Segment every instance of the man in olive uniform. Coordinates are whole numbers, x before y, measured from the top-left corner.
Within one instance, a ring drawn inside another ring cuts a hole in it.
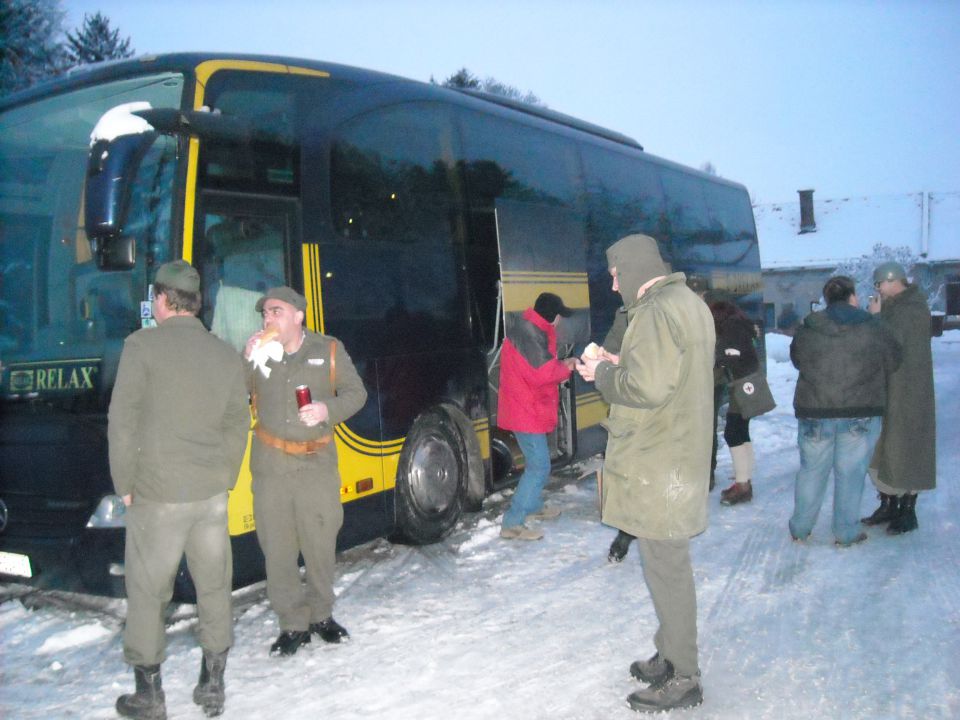
[[[203,651],[200,680],[194,691],[194,701],[210,716],[221,714],[224,701],[223,677],[227,652],[232,644],[232,558],[227,519],[227,492],[235,484],[244,454],[250,423],[244,364],[234,349],[208,332],[197,317],[201,302],[199,274],[188,263],[177,261],[160,266],[154,280],[153,314],[158,327],[141,329],[126,338],[110,406],[108,430],[110,466],[114,487],[126,504],[125,577],[128,605],[124,637],[124,657],[135,669],[136,693],[120,696],[115,707],[121,715],[134,718],[165,717],[165,701],[159,668],[165,657],[164,609],[171,599],[175,577],[184,553],[197,592],[198,632]]]
[[[629,235],[606,250],[614,290],[621,293],[629,320],[618,359],[582,357],[577,369],[585,380],[592,381],[612,408],[604,424],[608,431],[602,494],[602,521],[638,538],[644,576],[660,625],[653,639],[657,652],[649,659],[632,663],[630,673],[649,687],[631,693],[626,700],[635,711],[652,712],[697,705],[702,702],[697,642],[697,618],[695,588],[689,549],[691,538],[706,529],[712,421],[712,406],[704,401],[712,391],[715,344],[714,321],[705,303],[687,286],[684,273],[670,273],[660,255],[656,241],[647,235]]]
[[[355,414],[365,404],[367,393],[345,349],[335,338],[308,331],[303,326],[307,300],[289,287],[273,288],[257,301],[255,310],[263,316],[263,329],[250,337],[243,356],[252,361],[248,369],[248,382],[257,418],[251,458],[255,518],[258,539],[265,556],[268,598],[279,619],[281,633],[270,649],[270,654],[293,655],[315,632],[326,642],[338,642],[349,633],[333,619],[336,539],[343,520],[336,447],[333,438],[334,426]],[[267,358],[258,357],[263,335],[282,346],[282,352]],[[312,401],[298,408],[297,387],[308,386]],[[301,582],[297,557],[302,554],[306,571],[306,589]]]

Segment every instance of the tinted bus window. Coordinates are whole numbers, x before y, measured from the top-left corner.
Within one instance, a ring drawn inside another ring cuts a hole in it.
[[[639,157],[589,145],[583,147],[583,158],[587,181],[589,216],[588,275],[594,336],[602,339],[612,323],[614,313],[621,303],[621,297],[611,289],[611,279],[608,273],[605,250],[620,238],[632,233],[643,233],[654,237],[659,241],[666,257],[669,248],[664,195],[657,166]]]
[[[268,194],[296,194],[299,184],[299,146],[296,139],[301,131],[301,120],[306,108],[319,101],[329,88],[326,80],[279,76],[273,73],[225,72],[214,73],[207,88],[205,99],[211,109],[228,118],[236,118],[245,121],[251,132],[252,141],[243,143],[220,141],[203,143],[200,181],[207,189],[240,190],[247,193],[258,192]]]
[[[455,242],[458,217],[455,188],[453,130],[446,108],[431,104],[410,103],[367,114],[345,124],[335,133],[331,153],[331,212],[336,238],[321,248],[325,316],[333,333],[355,338],[350,351],[359,357],[423,352],[440,347],[462,347],[466,344],[467,330],[459,245]]]
[[[564,138],[519,124],[464,110],[460,118],[464,141],[464,158],[470,196],[475,200],[482,199],[489,202],[498,197],[516,200],[576,206],[580,195],[580,176],[579,161],[574,143]]]

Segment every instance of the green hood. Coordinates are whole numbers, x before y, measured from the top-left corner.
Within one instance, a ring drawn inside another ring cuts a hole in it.
[[[670,273],[662,260],[655,238],[641,234],[635,234],[624,237],[607,249],[606,254],[609,268],[616,268],[619,289],[624,305],[628,307],[636,301],[639,290],[645,283],[656,277]]]

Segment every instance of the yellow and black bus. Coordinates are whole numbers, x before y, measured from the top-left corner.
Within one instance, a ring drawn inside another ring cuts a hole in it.
[[[322,62],[219,54],[170,54],[94,66],[0,102],[0,579],[114,596],[123,594],[123,512],[110,480],[106,448],[106,411],[124,337],[149,322],[152,274],[161,262],[184,257],[202,274],[203,322],[238,349],[260,322],[253,305],[265,288],[288,283],[308,297],[307,325],[342,339],[370,393],[362,412],[336,428],[345,516],[340,549],[383,535],[423,544],[441,538],[465,511],[478,508],[486,494],[507,482],[517,454],[510,436],[496,431],[497,360],[505,325],[547,289],[561,296],[576,314],[560,326],[563,353],[577,352],[591,339],[602,339],[620,303],[610,284],[603,251],[623,234],[640,231],[656,237],[667,260],[702,289],[725,290],[760,323],[761,281],[757,238],[749,197],[743,186],[651,156],[633,139],[561,114],[499,98]],[[561,388],[560,423],[550,445],[559,465],[602,450],[605,406],[595,388],[575,378]],[[253,524],[249,473],[245,468],[229,501],[237,586],[261,579],[263,568]],[[110,110],[133,121],[91,141],[92,131]],[[190,598],[189,578],[180,577],[177,597]]]

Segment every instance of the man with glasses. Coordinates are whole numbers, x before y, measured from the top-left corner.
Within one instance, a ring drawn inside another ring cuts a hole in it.
[[[871,475],[878,490],[881,503],[879,508],[862,522],[873,525],[889,522],[887,533],[895,535],[918,529],[915,508],[918,491],[934,489],[936,485],[935,410],[932,358],[930,340],[931,316],[926,300],[918,287],[909,283],[903,266],[895,262],[885,262],[874,270],[874,281],[878,294],[871,299],[869,308],[890,330],[902,348],[902,364],[890,376],[882,430],[871,464]]]
[[[336,539],[343,520],[336,449],[332,429],[359,411],[366,401],[367,392],[348,354],[337,339],[304,329],[306,299],[290,287],[273,288],[257,301],[255,308],[263,317],[263,328],[248,339],[243,357],[256,360],[261,343],[278,343],[277,353],[248,367],[248,383],[256,418],[251,456],[256,532],[265,557],[268,598],[279,619],[281,633],[270,649],[270,655],[293,655],[317,633],[324,642],[338,643],[349,634],[332,616]],[[302,554],[306,571],[306,589],[301,582],[298,558]]]

